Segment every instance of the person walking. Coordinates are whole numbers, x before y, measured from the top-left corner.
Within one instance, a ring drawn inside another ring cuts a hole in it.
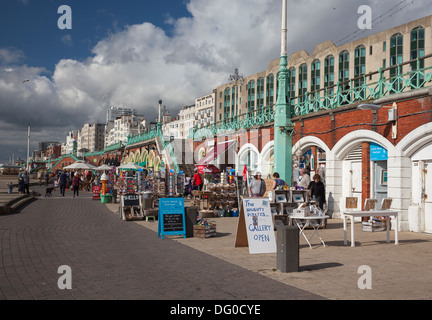
[[[30,178],[28,174],[27,170],[25,170],[23,175],[22,176],[24,183],[24,193],[30,194],[29,190]]]
[[[58,181],[60,189],[60,196],[63,197],[65,196],[65,192],[67,184],[67,176],[65,172],[64,171],[60,174],[59,179],[59,181]]]
[[[79,191],[80,183],[82,183],[80,178],[79,175],[80,174],[75,174],[72,179],[73,192],[73,196],[75,199],[75,193],[78,198],[79,195]]]
[[[193,189],[196,190],[201,191],[203,186],[203,182],[199,173],[198,172],[198,171],[195,167],[195,173],[193,179]]]
[[[254,178],[251,182],[249,186],[249,194],[253,197],[263,197],[266,191],[266,187],[265,182],[261,177],[261,173],[259,172],[257,172]]]
[[[18,184],[18,190],[19,194],[23,194],[24,193],[24,189],[25,187],[23,178],[22,175],[19,179]]]
[[[13,184],[11,181],[8,185],[7,183],[8,189],[8,194],[12,194],[13,192]]]
[[[49,173],[48,171],[45,175],[45,181],[47,187],[49,183]]]

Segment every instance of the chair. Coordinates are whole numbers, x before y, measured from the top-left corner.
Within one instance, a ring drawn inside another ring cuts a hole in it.
[[[357,209],[358,203],[358,198],[356,197],[346,197],[346,206],[345,204],[346,209],[354,210]]]
[[[382,198],[381,209],[382,210],[390,210],[392,202],[392,199],[390,198],[384,198],[383,200]]]
[[[369,198],[365,200],[364,209],[366,211],[370,211],[375,210],[376,204],[378,201],[375,199]]]

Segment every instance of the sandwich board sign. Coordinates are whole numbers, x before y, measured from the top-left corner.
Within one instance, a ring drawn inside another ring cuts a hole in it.
[[[164,238],[164,235],[183,235],[186,239],[185,219],[184,198],[160,198],[159,201],[158,226],[158,237]]]
[[[237,231],[235,247],[244,247],[248,246],[250,254],[272,253],[276,253],[276,242],[273,221],[269,202],[269,198],[243,198],[241,206]]]

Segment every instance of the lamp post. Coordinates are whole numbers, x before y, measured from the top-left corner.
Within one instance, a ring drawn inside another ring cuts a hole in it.
[[[274,133],[275,144],[274,151],[274,171],[279,173],[280,177],[286,181],[290,186],[292,183],[292,139],[293,125],[291,121],[291,109],[287,102],[287,98],[286,94],[287,90],[287,0],[282,0],[282,21],[281,44],[281,52],[280,65],[278,79],[279,83],[278,92],[278,96],[275,108]]]
[[[244,79],[242,75],[239,75],[238,68],[235,68],[235,71],[233,75],[230,75],[229,80],[230,83],[234,83],[235,87],[235,99],[231,114],[232,114],[232,117],[238,114],[238,106],[239,105],[238,100],[239,99],[238,94],[239,90],[238,89],[238,84],[239,82],[241,86],[242,85],[244,84]]]
[[[27,170],[29,170],[29,174],[30,174],[29,165],[29,157],[30,141],[30,123],[28,126],[28,137],[27,152],[26,169]]]

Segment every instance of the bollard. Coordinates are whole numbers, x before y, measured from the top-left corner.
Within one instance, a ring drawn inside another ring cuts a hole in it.
[[[287,273],[292,272],[299,272],[299,231],[297,227],[284,225],[277,227],[277,268],[279,271]]]
[[[186,237],[189,238],[189,237],[193,237],[193,230],[194,226],[197,222],[197,214],[198,212],[196,207],[186,207],[185,210],[185,221],[186,227],[185,225],[186,231]]]

